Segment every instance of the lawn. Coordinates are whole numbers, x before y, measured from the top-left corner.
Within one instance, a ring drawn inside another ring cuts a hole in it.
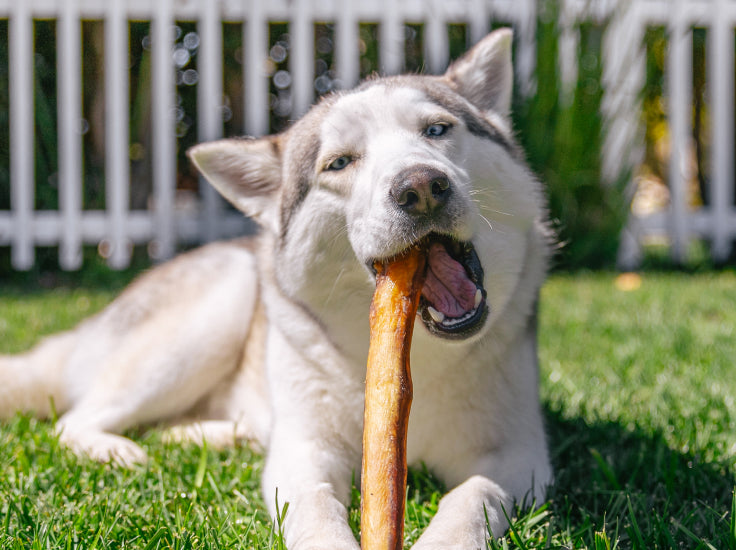
[[[733,373],[736,338],[736,274],[727,271],[702,274],[644,273],[637,289],[622,290],[614,273],[554,274],[542,292],[540,319],[541,387],[556,478],[547,501],[535,510],[521,509],[507,537],[489,543],[490,548],[689,548],[736,549],[733,490],[736,486],[736,377]],[[54,441],[51,423],[18,416],[0,426],[0,548],[29,548],[282,548],[278,526],[267,517],[258,489],[262,458],[247,447],[220,451],[164,444],[155,429],[130,434],[147,448],[152,458],[148,465],[125,471],[75,458]],[[105,284],[43,291],[18,285],[0,287],[0,352],[17,352],[31,345],[40,335],[62,329],[105,305],[114,294]],[[411,471],[406,536],[412,542],[436,509],[440,486],[427,471]],[[119,290],[121,282],[116,278],[110,286]],[[350,514],[357,524],[357,509]]]

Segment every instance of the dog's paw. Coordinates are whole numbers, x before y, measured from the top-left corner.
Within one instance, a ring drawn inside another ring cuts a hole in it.
[[[508,526],[503,509],[512,510],[513,501],[501,487],[486,477],[475,474],[444,496],[440,502],[437,513],[412,549],[415,550],[453,550],[485,548],[489,530],[495,536],[502,536]]]
[[[118,435],[101,432],[87,432],[83,433],[75,431],[63,430],[60,434],[59,441],[72,450],[75,454],[88,457],[99,462],[109,462],[124,467],[131,467],[137,464],[142,464],[146,462],[148,457],[145,451],[138,445],[129,439]]]
[[[242,424],[231,421],[203,421],[174,426],[166,430],[162,435],[164,443],[190,443],[201,446],[206,445],[211,448],[220,449],[235,445],[240,441],[250,438],[248,432]]]

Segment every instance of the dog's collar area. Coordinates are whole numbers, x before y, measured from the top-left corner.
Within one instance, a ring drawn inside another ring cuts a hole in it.
[[[483,286],[484,272],[479,258],[471,242],[458,242],[450,237],[437,234],[431,234],[416,245],[427,249],[427,275],[422,290],[418,313],[429,332],[439,337],[458,340],[471,337],[481,329],[488,315],[487,294]],[[369,264],[374,274],[373,262]]]

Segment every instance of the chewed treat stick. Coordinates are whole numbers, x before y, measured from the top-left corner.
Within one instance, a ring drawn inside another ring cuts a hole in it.
[[[409,359],[413,328],[426,271],[426,252],[418,247],[413,248],[393,260],[376,264],[376,288],[370,311],[370,342],[366,376],[361,487],[361,550],[398,550],[402,548],[407,468],[406,441],[412,390]]]

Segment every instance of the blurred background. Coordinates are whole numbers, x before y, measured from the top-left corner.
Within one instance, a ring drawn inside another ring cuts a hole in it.
[[[512,123],[533,170],[547,186],[550,210],[561,244],[555,263],[557,269],[608,268],[634,269],[653,265],[706,266],[734,263],[733,241],[736,230],[733,184],[734,32],[732,3],[724,0],[628,1],[477,0],[358,2],[308,0],[176,1],[129,1],[0,0],[0,278],[90,267],[102,263],[116,269],[158,261],[195,244],[254,230],[199,179],[184,156],[187,148],[199,141],[246,134],[262,134],[283,129],[321,95],[350,86],[374,72],[438,72],[492,28],[511,25],[515,30],[516,90]]]

